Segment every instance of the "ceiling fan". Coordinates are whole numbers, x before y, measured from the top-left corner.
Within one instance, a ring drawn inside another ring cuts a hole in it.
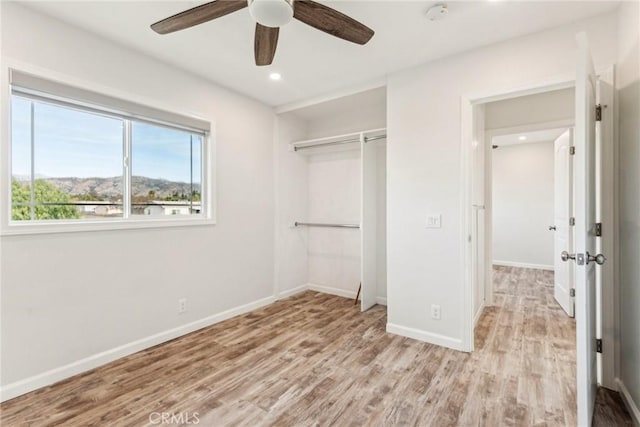
[[[293,18],[336,37],[362,45],[366,44],[374,35],[374,31],[361,23],[338,11],[311,0],[216,0],[182,12],[150,25],[152,29],[159,34],[166,34],[181,30],[213,20],[247,7],[256,24],[254,47],[255,63],[259,66],[270,65],[273,61],[275,55],[280,27],[288,23]]]

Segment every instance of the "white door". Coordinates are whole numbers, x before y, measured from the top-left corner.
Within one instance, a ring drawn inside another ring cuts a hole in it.
[[[597,191],[596,184],[596,134],[596,108],[597,100],[596,77],[585,33],[579,33],[577,39],[579,48],[576,81],[576,121],[574,139],[575,150],[574,163],[575,191],[575,260],[575,281],[576,295],[575,304],[577,355],[576,363],[577,379],[577,413],[579,426],[591,426],[597,386],[596,343],[596,276],[599,272],[596,262],[601,263],[605,260],[600,258],[596,260],[597,245],[595,227]]]
[[[365,311],[372,307],[376,304],[377,290],[377,176],[376,168],[377,164],[377,148],[375,143],[366,143],[363,136],[361,140],[361,169],[362,177],[361,181],[362,187],[361,214],[361,281],[361,310]]]
[[[574,298],[571,294],[573,289],[573,274],[574,266],[567,262],[563,262],[561,258],[562,251],[573,251],[573,231],[570,222],[573,209],[573,178],[572,157],[570,153],[572,143],[572,130],[568,130],[554,141],[554,223],[551,228],[554,232],[554,297],[559,304],[570,317],[574,317]]]

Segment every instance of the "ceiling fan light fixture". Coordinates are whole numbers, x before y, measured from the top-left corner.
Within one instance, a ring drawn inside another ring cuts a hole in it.
[[[213,0],[163,19],[151,25],[151,29],[159,34],[168,34],[208,22],[239,11],[245,8],[249,8],[250,14],[256,22],[254,36],[254,57],[256,66],[267,66],[272,64],[277,49],[280,27],[285,25],[294,18],[301,22],[338,38],[361,45],[367,44],[375,33],[372,29],[350,17],[334,9],[313,0]]]
[[[252,18],[260,24],[268,27],[275,28],[283,26],[292,20],[294,15],[293,4],[293,0],[249,0],[249,11]]]

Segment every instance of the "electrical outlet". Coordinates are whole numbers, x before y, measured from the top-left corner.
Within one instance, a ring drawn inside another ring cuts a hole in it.
[[[181,298],[183,299],[179,299],[178,304],[178,314],[181,314],[186,312],[187,310],[187,299],[185,298]]]
[[[431,317],[436,320],[440,320],[441,318],[441,309],[440,305],[436,305],[434,303],[431,307]]]

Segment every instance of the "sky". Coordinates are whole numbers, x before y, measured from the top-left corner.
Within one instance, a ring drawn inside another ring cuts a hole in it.
[[[114,177],[123,175],[123,120],[69,109],[45,103],[35,102],[34,117],[34,164],[36,177]],[[192,137],[189,133],[133,121],[132,126],[132,175],[163,179],[179,182],[190,182],[191,166],[190,143]],[[31,126],[30,101],[13,95],[12,102],[12,175],[30,177],[30,144]],[[201,137],[193,135],[193,171],[194,183],[199,183],[201,170]]]

